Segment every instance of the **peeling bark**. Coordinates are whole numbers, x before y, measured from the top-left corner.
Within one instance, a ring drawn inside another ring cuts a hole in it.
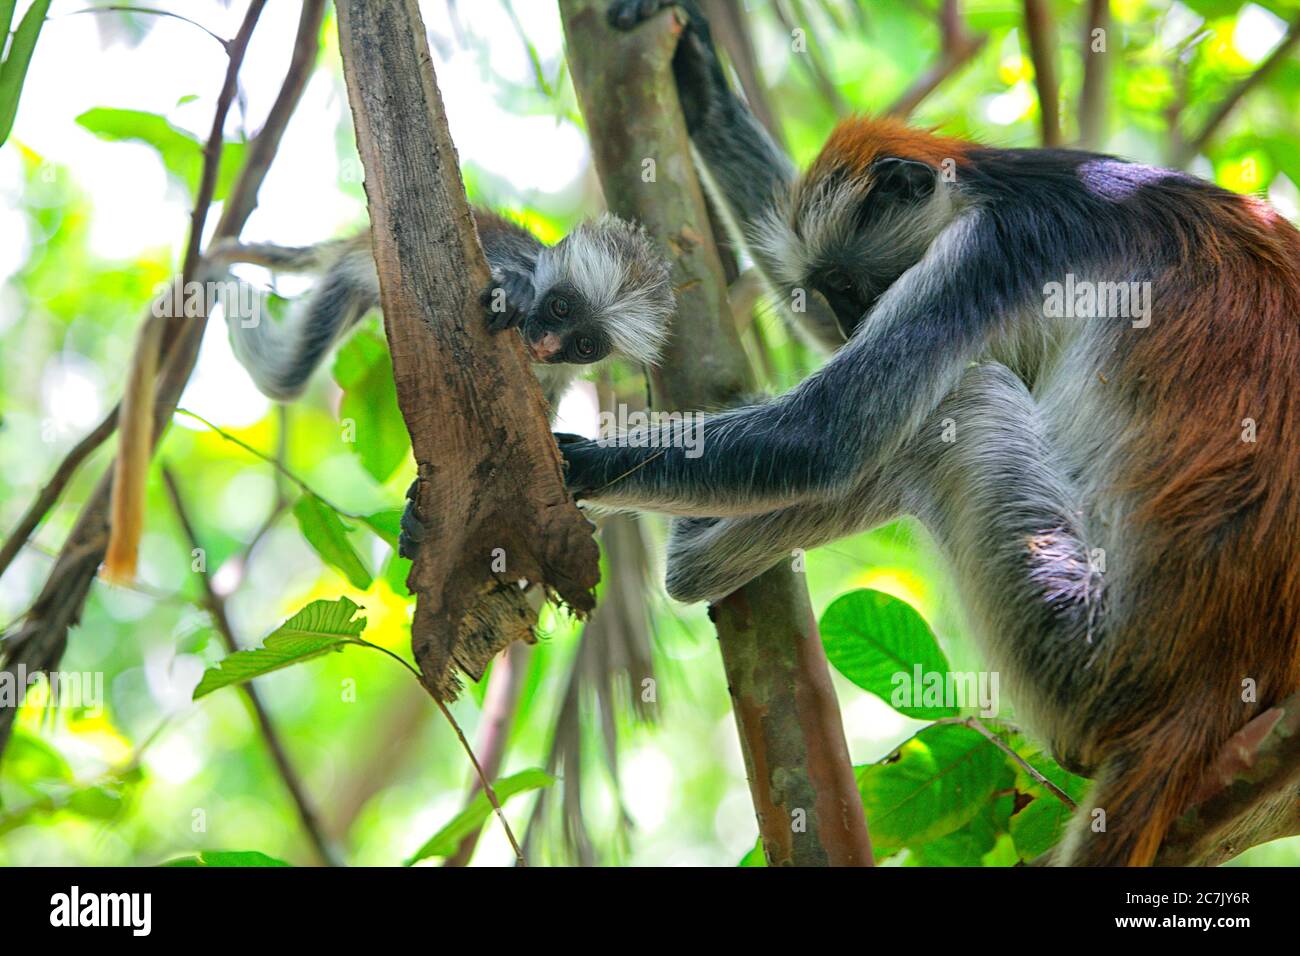
[[[453,699],[460,689],[457,667],[477,679],[492,656],[516,639],[531,641],[536,615],[517,582],[527,580],[582,614],[593,608],[599,553],[587,523],[564,488],[559,453],[550,434],[545,403],[517,335],[490,336],[478,300],[490,277],[470,213],[416,1],[372,3],[338,0],[339,29],[344,71],[363,165],[383,311],[401,411],[410,432],[419,473],[416,501],[430,531],[407,580],[417,599],[411,642],[427,688],[439,700]]]

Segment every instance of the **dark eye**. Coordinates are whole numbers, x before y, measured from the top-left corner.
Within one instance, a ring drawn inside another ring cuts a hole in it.
[[[570,312],[570,304],[567,298],[556,294],[549,299],[549,310],[553,317],[562,319],[568,316]]]
[[[579,356],[586,358],[592,356],[596,351],[596,343],[590,336],[582,336],[576,340],[576,349]]]
[[[851,290],[853,284],[851,279],[844,271],[837,269],[832,269],[825,273],[823,279],[825,286],[833,292],[844,293]]]

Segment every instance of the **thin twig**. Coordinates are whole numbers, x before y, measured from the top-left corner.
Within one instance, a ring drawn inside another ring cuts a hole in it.
[[[59,498],[80,465],[104,443],[116,427],[118,409],[116,405],[99,424],[67,453],[49,480],[26,510],[0,550],[0,577],[4,574],[13,560]]]
[[[499,775],[509,737],[509,733],[526,675],[530,646],[522,642],[515,642],[510,645],[494,664],[482,708],[480,726],[477,742],[485,775],[494,779]],[[450,867],[464,866],[468,864],[478,843],[482,828],[475,828],[473,832],[464,837],[454,853],[445,860],[443,865]],[[465,799],[467,804],[482,790],[481,783],[475,778]]]
[[[351,513],[334,505],[317,492],[285,465],[281,457],[274,457],[259,450],[192,411],[182,408],[176,408],[176,414],[185,416],[200,422],[223,439],[236,445],[269,465],[299,488],[302,492],[318,499],[332,510],[343,516],[361,520],[362,516]]]
[[[944,0],[940,13],[939,21],[942,44],[939,60],[906,89],[887,110],[888,115],[906,118],[930,95],[943,83],[954,75],[984,47],[987,38],[982,35],[973,37],[966,29],[961,18],[958,0]]]
[[[1241,100],[1287,57],[1300,40],[1300,16],[1290,23],[1285,36],[1259,67],[1241,80],[1237,84],[1220,103],[1197,134],[1184,142],[1174,157],[1174,164],[1180,167],[1186,164],[1202,150],[1230,115]]]
[[[200,23],[177,13],[161,9],[129,5],[111,5],[107,6],[94,7],[73,11],[62,16],[72,16],[88,14],[100,14],[112,12],[133,13],[176,19],[195,27],[215,40],[229,53],[231,41],[227,40]]]
[[[812,35],[810,24],[803,20],[804,26],[796,28],[794,21],[784,7],[783,3],[778,0],[773,7],[778,19],[789,36],[793,39],[794,31],[798,28],[804,35],[805,49],[798,59],[816,87],[837,116],[846,115],[849,111],[848,106],[831,79],[826,64],[822,61],[818,38]]]
[[[330,866],[344,865],[336,849],[326,835],[324,827],[289,756],[280,734],[253,683],[248,681],[239,685],[249,703],[262,736],[296,809],[305,834],[322,861]],[[241,645],[235,636],[226,609],[224,597],[217,592],[205,564],[200,576],[206,607],[228,653],[233,654],[241,650]],[[181,527],[192,548],[203,551],[176,479],[170,468],[164,466],[161,470],[163,480]]]
[[[396,653],[385,647],[362,639],[358,639],[354,642],[370,647],[383,653],[398,662],[416,677],[429,693],[453,729],[461,745],[469,759],[488,799],[502,825],[509,841],[516,854],[518,865],[528,866],[513,832],[504,816],[498,797],[461,728],[446,705],[425,681],[419,669]]]
[[[944,718],[934,722],[938,724],[964,726],[978,732],[1006,754],[1032,778],[1073,811],[1078,808],[1076,802],[1064,791],[1029,763],[998,735],[987,727],[975,716]]]
[[[431,696],[447,720],[451,724],[483,787],[484,792],[496,814],[516,855],[518,865],[526,867],[527,863],[520,847],[505,817],[496,794],[487,776],[480,765],[466,737],[447,706],[432,689],[428,688]]]

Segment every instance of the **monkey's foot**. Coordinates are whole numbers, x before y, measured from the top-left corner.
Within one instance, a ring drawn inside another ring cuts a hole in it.
[[[398,552],[401,557],[414,560],[428,533],[428,529],[419,515],[415,500],[419,479],[417,478],[409,487],[406,494],[407,502],[400,523],[400,531],[398,545]]]
[[[535,295],[531,279],[528,275],[516,272],[504,271],[494,273],[492,283],[480,294],[480,301],[485,310],[489,329],[494,332],[518,326],[528,314],[532,307]]]

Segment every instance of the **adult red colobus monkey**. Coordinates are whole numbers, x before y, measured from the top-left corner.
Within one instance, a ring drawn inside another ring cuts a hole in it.
[[[1097,785],[1056,858],[1074,864],[1149,864],[1225,740],[1255,715],[1300,687],[1300,488],[1300,234],[1265,204],[1181,174],[1078,151],[993,149],[911,130],[892,121],[848,120],[837,128],[809,170],[799,177],[729,87],[697,4],[683,2],[688,21],[673,62],[677,89],[692,141],[708,179],[758,264],[778,288],[811,290],[828,302],[847,341],[810,379],[775,400],[706,418],[702,454],[689,458],[669,434],[643,444],[561,438],[570,487],[584,501],[680,514],[669,549],[669,592],[685,601],[718,599],[792,553],[910,514],[924,522],[951,561],[976,634],[1017,699],[1019,714],[1071,769],[1097,776]],[[1112,305],[1119,286],[1136,293],[1125,316],[1053,307],[1060,288],[1091,289]],[[609,8],[613,25],[630,29],[670,0],[620,0]]]

